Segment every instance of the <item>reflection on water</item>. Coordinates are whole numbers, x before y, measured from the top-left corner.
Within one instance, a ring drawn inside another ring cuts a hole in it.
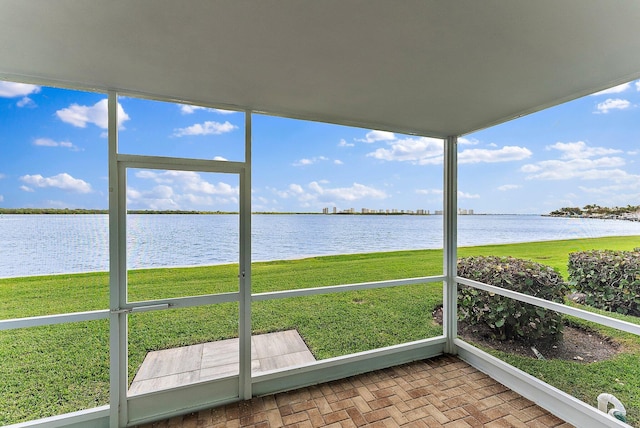
[[[257,261],[298,258],[306,256],[414,249],[442,248],[443,236],[443,216],[281,215],[254,215],[252,219],[252,258]],[[109,255],[108,244],[108,215],[1,215],[0,220],[0,277],[108,270]],[[203,265],[238,262],[238,239],[239,219],[237,215],[128,215],[128,235],[127,256],[129,268]],[[458,216],[458,245],[463,246],[605,236],[640,235],[640,222],[587,219],[570,219],[535,216],[501,215]]]

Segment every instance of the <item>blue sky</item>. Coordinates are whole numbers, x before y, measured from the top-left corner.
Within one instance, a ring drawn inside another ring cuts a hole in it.
[[[582,206],[593,203],[608,206],[640,205],[640,81],[636,81],[466,136],[459,140],[459,206],[480,213],[545,213],[564,206]],[[323,207],[413,210],[422,209],[433,211],[442,209],[443,144],[441,140],[329,124],[253,115],[253,211],[321,212]],[[107,108],[106,94],[84,92],[0,81],[0,207],[108,208],[106,116]],[[133,98],[120,97],[119,148],[122,153],[240,161],[244,159],[244,114]],[[166,171],[128,170],[127,204],[130,209],[238,210],[238,178],[232,175]]]

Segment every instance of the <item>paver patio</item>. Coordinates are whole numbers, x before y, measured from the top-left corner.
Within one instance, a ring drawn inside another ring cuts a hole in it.
[[[454,356],[441,356],[283,393],[264,396],[145,425],[140,428],[196,427],[200,428],[245,427],[265,428],[286,427],[324,427],[339,428],[367,426],[372,427],[533,427],[542,428],[549,427],[570,428],[570,425],[492,379]]]

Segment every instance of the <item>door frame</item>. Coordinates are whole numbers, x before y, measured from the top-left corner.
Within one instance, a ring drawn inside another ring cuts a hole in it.
[[[117,117],[118,95],[115,91],[110,91],[108,109],[109,131],[109,206],[110,298],[110,428],[117,428],[149,422],[177,412],[194,411],[251,397],[251,181],[251,112],[245,112],[245,162],[238,162],[124,154],[118,153]],[[129,302],[127,296],[127,259],[126,204],[127,170],[130,168],[233,174],[239,176],[239,253],[238,292],[153,300],[138,302]],[[228,302],[239,302],[239,374],[221,379],[202,382],[128,397],[128,315],[132,313],[200,306]]]

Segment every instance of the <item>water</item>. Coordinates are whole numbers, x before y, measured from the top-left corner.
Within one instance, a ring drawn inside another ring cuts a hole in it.
[[[299,258],[308,256],[400,250],[443,248],[443,216],[359,216],[337,215],[253,215],[252,260],[257,261]],[[1,215],[0,223],[0,277],[109,270],[108,215]],[[129,268],[206,265],[238,261],[238,235],[239,221],[237,215],[128,215],[127,263]],[[570,219],[535,216],[493,215],[479,216],[458,216],[458,245],[463,246],[605,236],[640,235],[640,222],[614,220]]]

